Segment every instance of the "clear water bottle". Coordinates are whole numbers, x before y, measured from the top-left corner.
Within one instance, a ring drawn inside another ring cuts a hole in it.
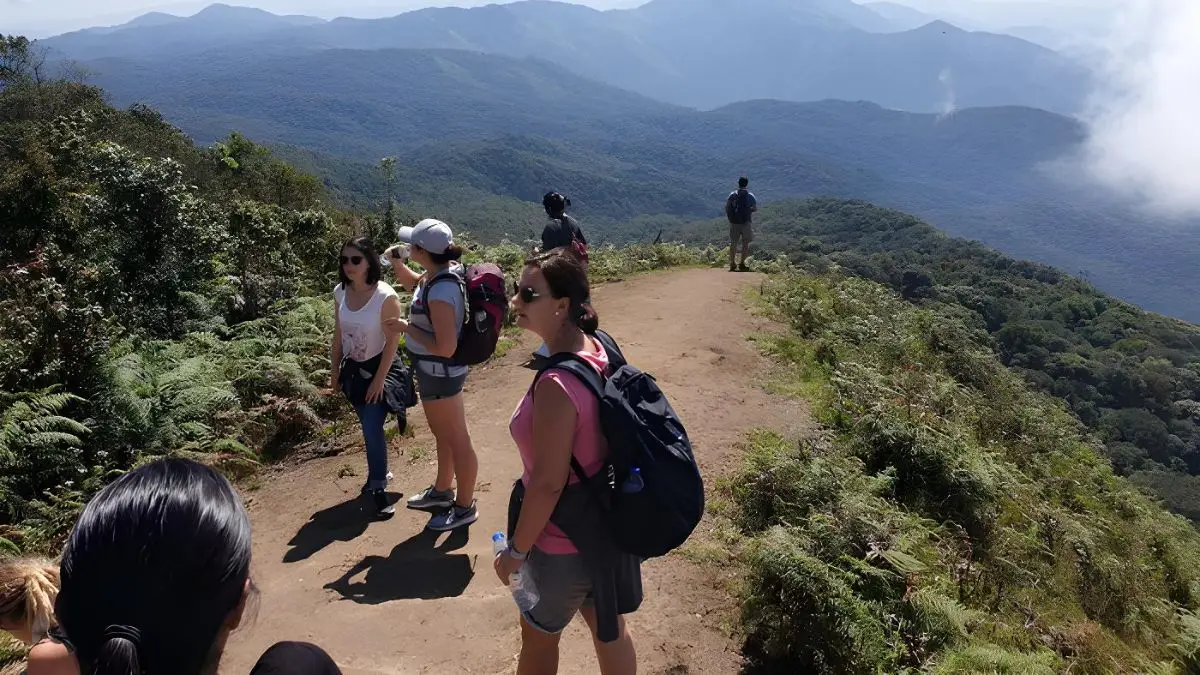
[[[519,569],[510,576],[509,587],[518,608],[523,612],[532,610],[537,604],[540,599],[531,570],[527,563],[523,563]],[[494,557],[503,554],[508,548],[506,536],[503,532],[496,532],[492,537]]]
[[[621,490],[625,493],[639,493],[644,487],[644,481],[639,467],[633,467],[627,479],[622,483]]]

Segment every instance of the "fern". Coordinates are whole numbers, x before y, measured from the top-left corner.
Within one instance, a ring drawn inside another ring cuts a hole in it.
[[[65,445],[78,446],[83,444],[81,437],[90,433],[90,429],[84,424],[60,414],[70,404],[84,401],[81,397],[48,391],[13,394],[0,393],[0,461],[13,462],[17,453],[36,452]]]
[[[964,607],[955,600],[932,590],[921,590],[910,594],[907,600],[908,609],[914,623],[920,632],[928,636],[930,645],[936,648],[957,643],[963,639],[969,637],[969,626],[984,620],[985,616],[982,612]]]

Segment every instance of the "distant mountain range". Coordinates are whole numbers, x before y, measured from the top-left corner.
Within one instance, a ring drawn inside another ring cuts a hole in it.
[[[97,80],[119,104],[148,102],[203,143],[237,130],[261,141],[296,146],[366,164],[395,153],[426,195],[435,183],[469,186],[473,191],[535,202],[548,185],[571,192],[581,213],[594,223],[618,223],[649,214],[665,219],[715,216],[724,195],[737,175],[751,175],[754,189],[766,200],[817,195],[856,197],[915,213],[956,235],[971,237],[1010,253],[1086,273],[1102,288],[1157,311],[1200,320],[1200,300],[1181,290],[1200,283],[1200,273],[1189,257],[1200,244],[1196,229],[1174,233],[1123,206],[1100,190],[1059,180],[1053,162],[1078,150],[1085,130],[1072,118],[1024,107],[969,108],[948,116],[890,111],[870,103],[750,101],[703,112],[662,102],[586,79],[541,60],[511,58],[458,50],[321,50],[288,54],[231,52],[158,63],[123,58],[95,61]],[[325,163],[335,183],[347,164],[332,160]]]
[[[704,109],[759,98],[803,101],[834,99],[871,101],[892,109],[938,113],[957,107],[1021,105],[1070,114],[1079,110],[1088,90],[1089,74],[1085,68],[1051,50],[1012,36],[964,31],[942,21],[915,26],[914,15],[837,0],[654,0],[636,9],[601,11],[567,3],[533,0],[469,9],[441,8],[420,10],[385,19],[325,21],[309,17],[277,16],[259,10],[215,5],[188,19],[153,14],[116,28],[78,31],[42,41],[57,55],[86,63],[113,57],[162,63],[234,50],[245,55],[292,55],[328,49],[448,48],[551,61],[575,73],[666,102]],[[87,63],[103,75],[104,64]]]

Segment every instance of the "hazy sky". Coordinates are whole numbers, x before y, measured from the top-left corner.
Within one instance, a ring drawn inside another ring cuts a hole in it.
[[[189,15],[218,0],[75,0],[0,0],[0,33],[18,33],[39,37],[90,26],[118,24],[150,11],[161,11],[182,15]],[[497,0],[220,0],[226,4],[257,7],[277,13],[291,13],[333,18],[344,16],[371,18],[394,15],[402,12],[429,6],[467,6],[488,4]],[[570,0],[576,3],[603,9],[621,8],[644,4],[645,0]]]

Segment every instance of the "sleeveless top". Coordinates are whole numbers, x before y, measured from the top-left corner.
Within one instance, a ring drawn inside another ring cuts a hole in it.
[[[588,476],[592,475],[602,467],[608,454],[608,446],[599,420],[599,400],[574,374],[549,368],[541,379],[551,379],[564,390],[578,413],[572,443],[572,452]],[[510,421],[510,432],[517,446],[523,465],[522,481],[528,486],[535,455],[533,425],[533,393],[531,389],[521,401]],[[579,551],[561,529],[552,523],[547,524],[534,546],[546,554],[573,554]],[[585,351],[576,353],[601,373],[607,369],[609,360],[603,346],[589,337],[600,352],[595,354]],[[569,474],[568,484],[578,483],[578,478],[573,471]]]
[[[363,307],[356,311],[350,309],[347,304],[347,295],[341,283],[334,290],[334,295],[337,302],[343,358],[348,358],[360,362],[366,361],[382,353],[385,349],[387,340],[381,317],[382,308],[386,298],[398,296],[396,292],[389,284],[379,281],[376,286],[374,293]]]
[[[434,328],[427,307],[429,302],[443,302],[452,306],[455,316],[459,318],[456,323],[456,340],[461,337],[466,310],[466,301],[460,285],[452,280],[442,280],[430,287],[423,279],[414,289],[409,310],[409,322],[415,327],[433,336]],[[468,373],[468,366],[448,365],[436,361],[418,360],[415,366],[425,374],[437,377],[459,377]],[[410,336],[406,336],[405,347],[408,351],[418,356],[429,355],[431,351]],[[446,271],[462,274],[461,264],[455,261]]]

